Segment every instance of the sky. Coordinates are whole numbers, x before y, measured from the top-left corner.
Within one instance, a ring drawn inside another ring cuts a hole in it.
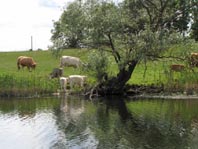
[[[7,51],[26,51],[31,49],[31,38],[32,40],[33,50],[41,49],[46,50],[52,44],[50,40],[51,36],[52,36],[51,31],[53,28],[53,21],[57,21],[60,17],[65,7],[74,0],[0,0],[0,52]],[[112,0],[117,3],[123,0]]]
[[[63,7],[64,7],[70,2],[74,0],[0,0],[0,52],[5,51],[25,51],[31,49],[31,35],[33,40],[33,50],[41,49],[46,50],[48,46],[53,44],[50,42],[51,34],[51,29],[53,29],[53,20],[56,21],[59,19],[63,11]]]

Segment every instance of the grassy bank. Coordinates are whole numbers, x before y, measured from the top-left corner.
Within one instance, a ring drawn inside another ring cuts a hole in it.
[[[23,76],[19,75],[14,75],[14,73],[10,74],[1,74],[0,77],[0,96],[8,96],[6,97],[15,96],[24,96],[26,97],[31,96],[35,96],[45,94],[50,94],[50,93],[55,91],[58,87],[58,83],[57,80],[50,80],[50,82],[47,78],[34,74],[36,73],[28,74]]]
[[[50,51],[28,51],[24,52],[0,52],[1,59],[0,60],[0,96],[31,96],[36,95],[49,94],[55,92],[60,88],[59,83],[57,79],[50,80],[49,75],[53,68],[59,67],[59,58],[54,57]],[[189,70],[182,72],[175,72],[171,73],[169,69],[170,64],[182,64],[186,65],[186,62],[181,60],[181,61],[170,58],[163,58],[150,61],[146,63],[142,62],[138,64],[131,78],[128,82],[130,84],[142,84],[146,85],[155,84],[164,84],[167,91],[192,92],[198,92],[198,68],[195,68],[193,72]],[[175,46],[163,55],[169,55],[181,57],[185,57],[187,55],[191,52],[198,52],[198,44],[189,44],[185,45]],[[38,64],[35,70],[36,71],[28,72],[27,67],[23,70],[18,71],[16,63],[17,57],[22,55],[31,56]],[[62,55],[69,55],[79,57],[83,62],[87,61],[90,50],[82,49],[71,49],[63,51]],[[68,68],[64,68],[64,77],[73,74],[82,74],[88,76],[88,83],[94,83],[95,81],[94,77],[88,72],[77,69],[70,67],[66,67]],[[110,76],[117,73],[117,67],[112,57],[110,57],[109,74]]]
[[[46,94],[50,94],[54,92],[57,92],[60,88],[58,79],[49,79],[49,75],[55,67],[59,67],[59,58],[54,57],[51,52],[52,51],[27,51],[23,52],[0,52],[1,59],[0,60],[0,96],[32,96]],[[17,67],[17,57],[22,55],[29,56],[31,56],[37,62],[37,66],[36,69],[31,72],[28,71],[26,67],[24,69],[18,70]],[[64,52],[61,54],[66,55],[71,55],[79,57],[83,60],[86,58],[87,50],[68,50]],[[71,74],[82,74],[82,71],[78,69],[73,68],[69,67],[71,68],[64,68],[64,76],[67,76]]]

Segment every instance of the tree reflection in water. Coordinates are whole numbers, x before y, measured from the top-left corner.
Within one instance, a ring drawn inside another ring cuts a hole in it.
[[[138,115],[132,110],[129,111],[128,106],[126,102],[132,103],[136,101],[127,101],[120,98],[103,99],[95,101],[90,101],[74,97],[69,97],[65,98],[62,98],[60,109],[57,113],[57,124],[59,128],[64,135],[64,139],[55,145],[55,147],[66,146],[70,148],[97,148],[101,149],[110,148],[158,148],[162,149],[173,148],[183,149],[184,148],[197,146],[198,142],[196,142],[196,139],[192,140],[192,133],[191,122],[187,121],[183,121],[180,117],[176,122],[175,119],[174,114],[170,112],[172,107],[168,108],[170,114],[166,111],[162,111],[158,113],[153,113],[150,117],[143,114],[142,112]],[[163,108],[164,104],[163,100],[155,105]],[[194,129],[196,136],[197,126],[195,123],[196,127]],[[170,103],[174,104],[173,102]]]

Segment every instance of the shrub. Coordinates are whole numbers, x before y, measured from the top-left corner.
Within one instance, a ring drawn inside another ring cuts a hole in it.
[[[109,59],[107,53],[104,52],[104,50],[95,51],[93,50],[88,56],[88,64],[86,68],[87,71],[96,77],[97,81],[100,82],[103,78],[105,74],[107,74],[108,65],[109,63]]]

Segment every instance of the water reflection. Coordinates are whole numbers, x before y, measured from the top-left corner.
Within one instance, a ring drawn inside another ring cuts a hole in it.
[[[197,122],[198,111],[197,106],[198,108],[198,100],[187,100],[140,100],[128,103],[126,104],[129,109],[132,114],[133,112],[134,118],[139,125],[139,130],[138,134],[141,134],[141,131],[143,131],[142,134],[143,134],[138,141],[143,142],[139,144],[145,144],[147,147],[154,148],[197,148],[198,146],[197,137],[198,139],[197,133],[192,134],[192,121],[196,119]],[[193,137],[196,138],[193,142]]]
[[[69,96],[63,96],[58,98],[28,99],[12,99],[0,100],[0,148],[9,149],[15,148],[26,149],[27,147],[31,149],[49,148],[58,149],[64,148],[73,149],[110,149],[108,148],[115,149],[123,148],[148,149],[152,148],[159,149],[187,149],[198,149],[198,100],[132,100],[128,100],[117,97],[113,97],[110,99],[104,99],[93,101],[86,100],[81,97]]]
[[[74,97],[66,97],[61,99],[60,109],[55,113],[56,115],[57,127],[58,125],[59,129],[62,133],[62,139],[58,140],[52,147],[53,148],[58,148],[56,149],[63,148],[96,148],[97,144],[97,141],[94,135],[94,134],[90,128],[86,123],[85,115],[86,111],[86,105],[90,104],[90,102],[83,99],[78,98]]]

